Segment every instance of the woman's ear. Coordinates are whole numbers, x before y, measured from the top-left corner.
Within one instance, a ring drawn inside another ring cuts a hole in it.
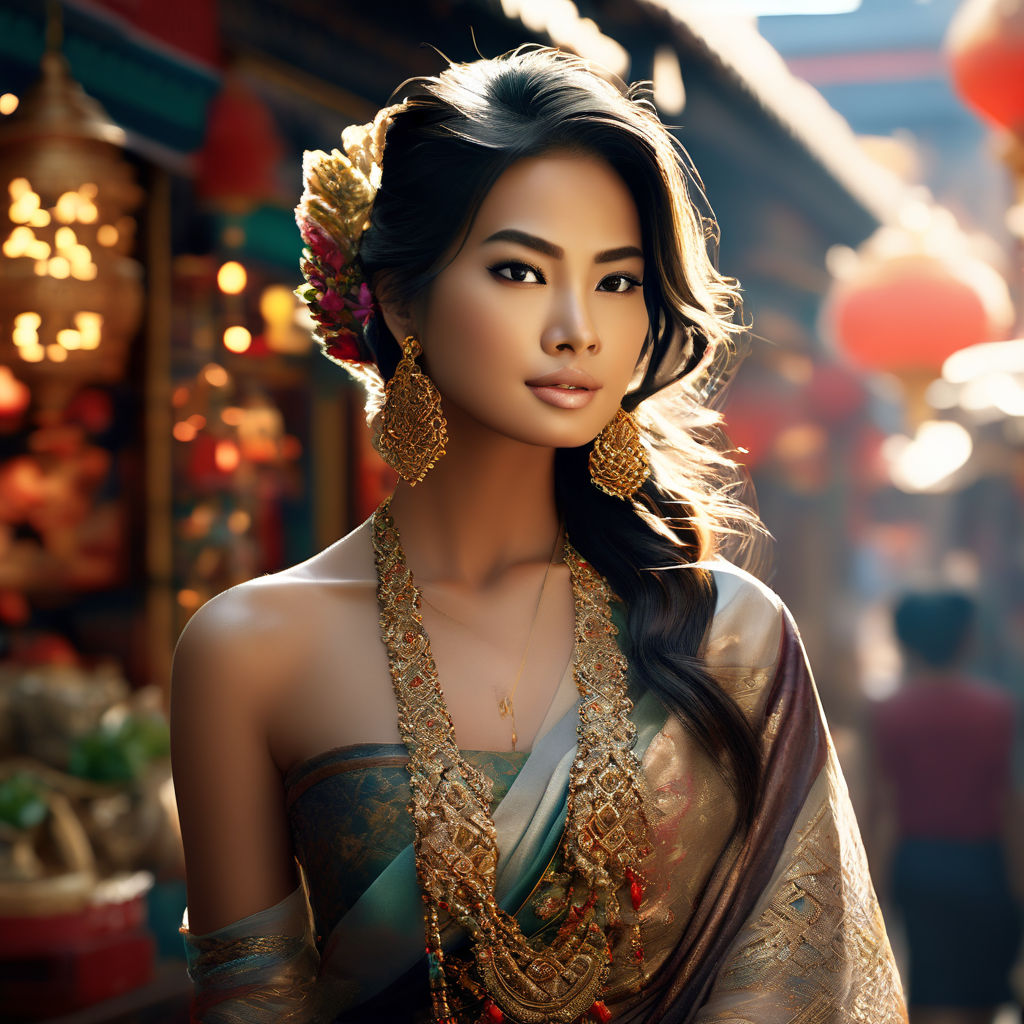
[[[379,304],[385,323],[393,337],[400,343],[411,334],[415,334],[415,328],[412,313],[407,305],[391,301],[382,300]]]

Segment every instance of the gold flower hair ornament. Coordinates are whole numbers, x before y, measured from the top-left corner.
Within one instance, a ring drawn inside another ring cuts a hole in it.
[[[362,340],[363,329],[375,312],[374,300],[358,259],[359,244],[367,227],[381,177],[381,157],[387,125],[403,104],[382,108],[371,123],[346,127],[342,134],[342,151],[305,151],[303,159],[304,192],[294,213],[304,245],[300,265],[306,282],[294,292],[306,302],[316,323],[314,334],[327,358],[351,370],[354,365],[374,362]]]

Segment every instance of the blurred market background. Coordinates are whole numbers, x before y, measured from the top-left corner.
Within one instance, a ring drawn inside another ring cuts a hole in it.
[[[972,595],[979,612],[966,670],[1024,701],[1024,22],[1022,0],[423,0],[362,4],[321,0],[65,0],[0,0],[0,1020],[185,1021],[186,984],[177,929],[185,896],[170,784],[165,713],[172,646],[191,613],[223,588],[302,560],[360,523],[392,482],[366,439],[360,396],[342,372],[311,349],[309,323],[294,297],[300,243],[293,219],[303,149],[334,147],[345,124],[368,121],[402,79],[441,70],[439,52],[460,61],[540,40],[592,57],[627,79],[652,79],[655,102],[691,154],[721,228],[720,267],[741,280],[755,339],[724,407],[729,435],[755,484],[763,517],[776,540],[768,578],[799,622],[866,835],[875,818],[867,726],[876,705],[899,691],[905,675],[891,626],[892,603],[908,589],[956,588]],[[889,926],[901,950],[899,916]]]

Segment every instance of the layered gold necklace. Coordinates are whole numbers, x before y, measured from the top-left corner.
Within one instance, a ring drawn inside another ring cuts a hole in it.
[[[500,908],[495,897],[498,855],[490,779],[461,756],[421,615],[421,596],[407,565],[387,499],[372,516],[372,535],[377,571],[380,624],[397,701],[399,730],[408,751],[417,878],[425,908],[426,945],[434,1024],[458,1024],[449,1003],[439,915],[446,914],[469,933],[475,970],[461,973],[459,982],[484,1001],[485,1021],[530,1024],[611,1019],[600,995],[612,965],[611,934],[626,926],[617,892],[628,884],[632,906],[631,955],[637,963],[644,959],[638,917],[644,893],[640,865],[649,852],[649,803],[639,762],[632,750],[636,736],[627,689],[627,661],[616,643],[607,582],[565,540],[563,556],[571,574],[575,608],[574,677],[580,696],[577,748],[569,773],[568,808],[563,838],[564,866],[575,878],[563,923],[550,944],[528,942],[515,918]]]

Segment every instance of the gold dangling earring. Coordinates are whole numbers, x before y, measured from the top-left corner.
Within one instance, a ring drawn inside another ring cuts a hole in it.
[[[620,407],[612,419],[595,439],[589,459],[589,467],[592,481],[599,489],[612,496],[627,499],[633,497],[650,475],[649,459],[640,439],[640,429],[635,417]]]
[[[432,380],[414,362],[423,349],[415,336],[409,335],[402,344],[403,354],[392,377],[386,384],[380,437],[376,446],[384,461],[411,485],[421,482],[427,473],[446,452],[448,438],[446,421],[441,408],[441,395]]]

